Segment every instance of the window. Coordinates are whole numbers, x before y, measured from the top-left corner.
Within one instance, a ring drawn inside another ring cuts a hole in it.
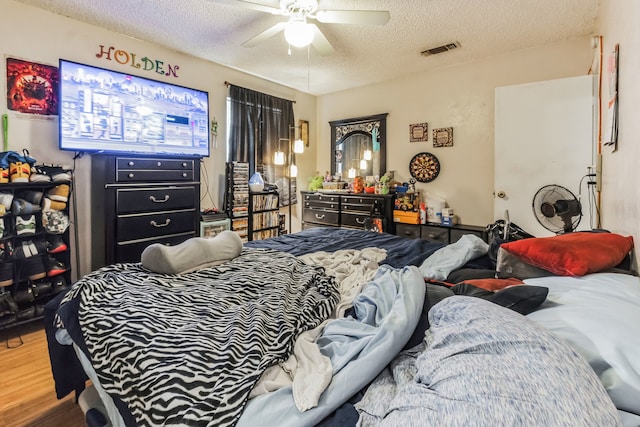
[[[280,166],[274,164],[274,157],[275,151],[284,151],[286,160],[293,157],[294,153],[289,153],[290,147],[290,130],[294,129],[293,103],[294,102],[230,84],[228,103],[229,128],[227,146],[227,161],[240,161],[249,163],[250,175],[257,171],[261,172],[266,182],[277,185],[280,196],[280,206],[286,206],[290,204],[288,176],[284,173],[288,170],[288,164]],[[296,203],[296,179],[291,177],[291,203]]]

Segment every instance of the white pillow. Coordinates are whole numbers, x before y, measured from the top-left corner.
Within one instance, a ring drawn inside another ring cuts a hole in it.
[[[199,269],[217,265],[235,258],[242,252],[242,241],[238,234],[232,231],[226,230],[210,239],[197,237],[189,239],[175,246],[166,246],[158,243],[147,246],[141,254],[141,262],[144,267],[154,272],[168,274],[178,274],[190,272]]]
[[[640,415],[640,278],[626,274],[606,273],[596,273],[578,277],[548,277],[523,280],[526,284],[547,287],[549,291],[547,301],[536,311],[526,316],[570,343],[589,363],[599,376],[610,396],[618,409]]]

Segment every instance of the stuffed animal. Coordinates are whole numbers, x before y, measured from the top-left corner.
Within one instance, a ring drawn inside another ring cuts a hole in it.
[[[308,187],[310,191],[315,191],[323,188],[323,176],[318,175],[313,177],[309,178],[309,185]]]
[[[389,185],[393,179],[394,177],[394,171],[387,171],[379,180],[381,183]]]

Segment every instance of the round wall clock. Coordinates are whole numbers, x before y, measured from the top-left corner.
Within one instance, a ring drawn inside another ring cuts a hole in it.
[[[427,152],[417,153],[411,160],[409,167],[410,173],[418,182],[429,182],[434,180],[440,174],[440,163],[436,156]]]

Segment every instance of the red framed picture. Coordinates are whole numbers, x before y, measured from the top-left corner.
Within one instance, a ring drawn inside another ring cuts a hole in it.
[[[16,112],[43,115],[58,115],[58,91],[59,75],[57,67],[13,58],[6,58],[7,87],[7,108]]]

